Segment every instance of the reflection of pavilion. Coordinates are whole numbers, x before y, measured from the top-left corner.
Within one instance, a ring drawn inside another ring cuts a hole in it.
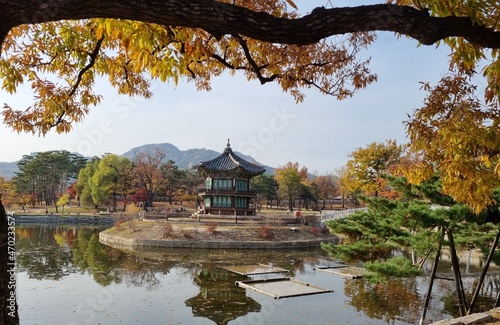
[[[235,281],[241,280],[241,276],[229,272],[221,269],[208,269],[204,268],[195,278],[195,282],[200,286],[200,292],[196,296],[186,300],[185,304],[192,308],[194,317],[204,317],[213,321],[217,324],[227,324],[229,321],[234,320],[251,312],[259,312],[261,309],[261,305],[251,298],[246,296],[246,290],[235,286]]]

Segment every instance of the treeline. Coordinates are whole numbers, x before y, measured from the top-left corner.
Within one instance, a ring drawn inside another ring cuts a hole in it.
[[[156,149],[149,153],[139,152],[131,159],[113,154],[107,154],[101,157],[94,157],[90,160],[66,151],[48,151],[26,156],[19,162],[19,171],[10,182],[0,178],[0,191],[3,195],[3,201],[6,206],[18,205],[22,210],[29,206],[47,206],[63,207],[69,203],[96,208],[106,206],[112,211],[125,210],[131,204],[151,207],[157,198],[167,199],[170,203],[177,202],[193,201],[197,200],[197,189],[203,186],[203,180],[195,170],[181,170],[163,151]],[[257,193],[254,203],[258,209],[266,206],[281,207],[283,203],[287,205],[289,210],[300,209],[310,209],[319,210],[332,208],[325,203],[333,199],[339,200],[341,208],[353,207],[360,204],[360,198],[367,196],[392,195],[390,187],[386,186],[383,175],[402,162],[405,149],[394,141],[389,140],[384,143],[373,143],[364,148],[359,148],[350,154],[350,159],[347,164],[326,175],[311,174],[305,166],[290,162],[275,169],[275,175],[260,175],[252,179],[251,186]]]
[[[172,160],[168,160],[165,153],[159,150],[155,150],[151,153],[138,153],[132,160],[113,154],[107,154],[101,157],[94,157],[90,160],[66,151],[47,151],[24,157],[19,163],[19,170],[10,182],[0,178],[0,194],[3,194],[3,201],[6,206],[18,205],[23,210],[28,206],[50,206],[63,207],[69,203],[94,207],[107,206],[115,212],[121,202],[124,211],[130,203],[140,204],[146,207],[151,206],[156,195],[168,198],[171,204],[174,198],[180,202],[195,199],[197,186],[202,182],[196,172],[189,170],[180,170]]]

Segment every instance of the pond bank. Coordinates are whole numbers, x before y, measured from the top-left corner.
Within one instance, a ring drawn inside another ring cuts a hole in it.
[[[188,223],[177,223],[173,224],[165,222],[160,223],[131,221],[117,227],[113,227],[104,231],[99,234],[99,241],[105,245],[134,248],[204,248],[211,249],[215,248],[228,249],[262,249],[303,248],[320,247],[322,242],[337,243],[338,237],[320,231],[314,227],[300,226],[296,227],[282,226],[252,226],[248,225],[236,226],[213,226]]]
[[[72,215],[68,216],[48,215],[14,215],[16,226],[29,225],[97,225],[110,226],[114,224],[115,218],[110,215]]]

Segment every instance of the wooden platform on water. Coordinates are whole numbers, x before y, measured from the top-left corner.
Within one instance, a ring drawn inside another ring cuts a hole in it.
[[[364,269],[359,267],[355,267],[343,264],[335,264],[337,265],[325,266],[320,266],[313,268],[316,270],[332,274],[350,278],[353,279],[363,278]]]
[[[243,288],[253,290],[270,296],[276,299],[309,295],[334,292],[332,290],[313,285],[309,283],[303,282],[293,278],[279,278],[277,279],[258,280],[238,281],[237,280],[236,285]]]

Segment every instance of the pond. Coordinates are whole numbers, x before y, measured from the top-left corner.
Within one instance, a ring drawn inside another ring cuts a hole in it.
[[[373,285],[362,279],[355,279],[319,271],[316,267],[331,265],[336,262],[320,249],[260,251],[234,250],[204,250],[178,249],[138,251],[133,252],[112,248],[99,243],[98,234],[103,228],[79,226],[39,226],[16,226],[17,281],[19,312],[22,324],[254,324],[417,324],[421,315],[429,279],[425,277],[391,281],[384,284]],[[318,294],[277,299],[262,293],[235,286],[236,281],[244,281],[251,278],[228,270],[223,267],[258,263],[285,269],[280,274],[254,275],[251,279],[265,279],[278,276],[288,277],[333,291]],[[445,318],[455,317],[454,281],[438,280],[434,287],[431,308],[427,313],[425,324]],[[490,276],[489,283],[482,292],[481,303],[487,305],[492,303],[500,280]],[[475,280],[464,280],[465,285],[471,285]],[[467,272],[477,272],[468,266]]]

